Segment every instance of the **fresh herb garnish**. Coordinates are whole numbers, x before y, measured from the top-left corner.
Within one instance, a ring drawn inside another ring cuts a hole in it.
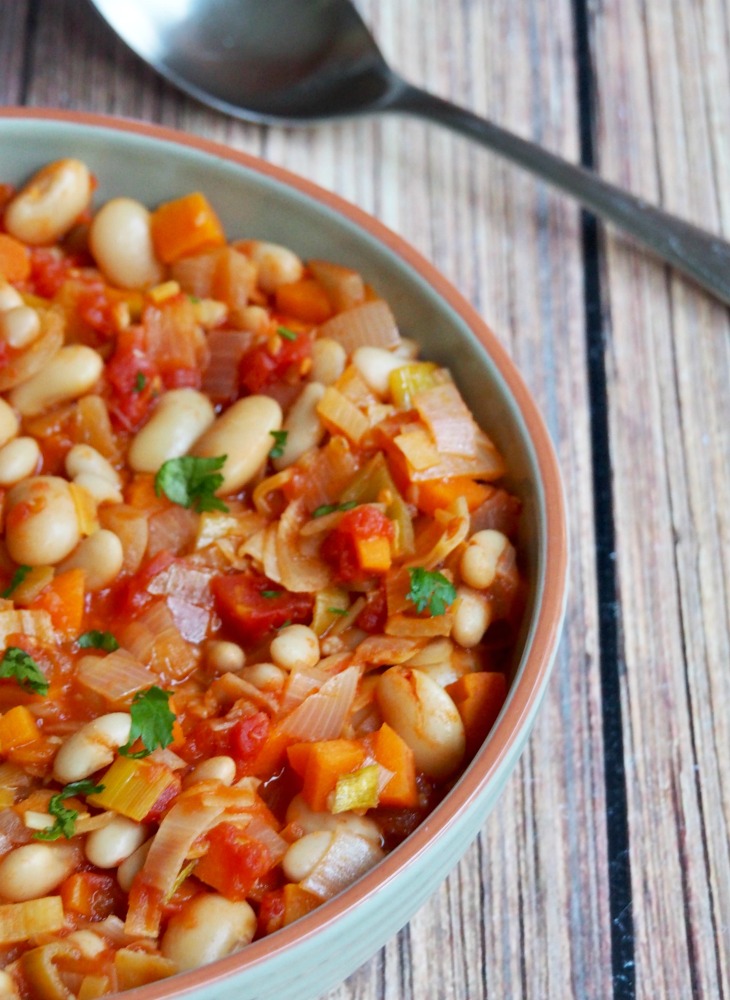
[[[143,391],[147,383],[147,377],[143,372],[139,371],[136,376],[132,391],[136,393],[139,393]]]
[[[277,631],[279,631],[290,626],[292,623],[291,619],[286,619],[279,627],[278,625]]]
[[[348,614],[349,609],[342,608],[336,607],[330,607],[326,609],[330,613],[340,616],[344,616]]]
[[[34,837],[39,840],[50,841],[57,840],[62,836],[68,839],[73,838],[75,831],[75,824],[78,817],[78,811],[67,807],[63,804],[66,799],[81,795],[98,794],[104,790],[105,785],[95,785],[91,779],[83,779],[66,785],[59,793],[52,796],[49,803],[48,811],[55,819],[53,826],[44,830],[36,831]]]
[[[456,590],[452,583],[441,573],[428,571],[421,567],[409,569],[411,587],[406,597],[413,602],[418,612],[422,612],[427,608],[432,616],[442,615],[456,598]]]
[[[8,599],[20,585],[31,571],[31,567],[26,565],[19,565],[16,569],[6,590],[1,593],[0,596],[4,599]]]
[[[351,510],[358,505],[356,501],[349,501],[338,504],[325,504],[318,507],[312,512],[312,518],[317,518],[336,512],[342,512]]]
[[[119,748],[119,753],[124,756],[135,759],[146,757],[156,748],[169,746],[173,739],[173,727],[176,717],[169,707],[170,693],[155,686],[136,693],[132,701],[130,711],[132,721],[129,740],[124,746]],[[141,739],[144,749],[134,752],[130,751],[137,739]]]
[[[278,458],[283,455],[288,435],[288,431],[284,430],[275,430],[269,432],[274,439],[274,445],[269,452],[269,456],[272,458]]]
[[[278,334],[285,339],[292,341],[297,340],[297,333],[282,325],[278,325],[277,330]]]
[[[48,681],[32,657],[27,652],[17,647],[11,646],[6,649],[0,664],[0,678],[15,678],[23,689],[32,693],[46,695],[49,687]]]
[[[91,630],[79,636],[77,643],[80,648],[94,648],[102,650],[106,652],[112,652],[119,649],[119,644],[113,634],[107,631]]]
[[[206,511],[228,511],[226,504],[215,495],[215,491],[223,484],[224,476],[217,471],[224,466],[227,455],[205,458],[186,456],[170,459],[163,464],[155,476],[155,492],[158,497],[163,493],[173,502],[185,508],[191,508],[200,513]]]
[[[274,599],[279,597],[282,595],[282,591],[278,590],[264,590],[260,592],[262,597],[269,599]]]

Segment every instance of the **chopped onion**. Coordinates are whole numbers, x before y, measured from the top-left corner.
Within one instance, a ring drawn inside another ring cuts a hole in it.
[[[341,735],[344,724],[347,719],[355,696],[360,675],[360,669],[354,666],[347,668],[324,683],[318,692],[310,695],[282,721],[282,728],[288,735],[310,741],[334,739]]]
[[[236,397],[238,389],[239,368],[242,357],[251,346],[253,341],[253,334],[247,331],[221,330],[210,330],[207,340],[210,353],[210,360],[203,374],[202,391],[210,398],[214,405],[229,402]]]
[[[188,602],[201,605],[211,605],[212,599],[210,584],[215,572],[197,568],[186,563],[175,561],[151,580],[148,589],[150,593],[158,595],[174,596]]]
[[[286,715],[299,705],[310,695],[319,690],[328,679],[330,675],[320,670],[316,667],[311,668],[295,668],[289,673],[279,707],[279,715]]]
[[[42,645],[54,645],[57,637],[49,613],[43,610],[8,610],[0,612],[0,643],[4,648],[8,643],[8,636],[15,634],[21,634],[36,641]]]
[[[354,307],[334,316],[319,327],[318,336],[337,340],[343,347],[350,357],[358,347],[365,345],[387,348],[397,347],[401,340],[394,316],[386,302],[382,300],[374,300]]]
[[[174,622],[183,638],[189,643],[202,643],[207,636],[212,616],[210,610],[176,596],[169,596],[166,601]]]
[[[385,665],[395,665],[409,661],[424,645],[424,641],[419,639],[397,637],[385,635],[372,635],[361,642],[355,650],[353,663],[369,669]]]
[[[331,842],[325,853],[310,873],[300,882],[300,886],[323,900],[331,898],[358,879],[383,858],[383,851],[374,841],[338,828],[333,834]]]
[[[329,431],[334,434],[342,433],[351,441],[357,445],[370,427],[368,419],[360,409],[337,389],[332,386],[328,386],[316,407],[316,411],[322,421]]]
[[[129,705],[134,694],[141,690],[145,690],[155,683],[156,677],[137,660],[131,653],[124,649],[119,649],[105,656],[87,655],[79,660],[76,670],[76,677],[80,686],[103,698],[109,705],[122,707]]]
[[[310,519],[302,500],[294,500],[285,510],[278,523],[276,538],[276,552],[280,575],[277,579],[291,592],[315,592],[329,585],[331,581],[331,572],[329,566],[317,555],[317,546],[313,540],[303,539],[300,533],[301,527]],[[268,566],[265,559],[266,572],[268,576]]]
[[[415,407],[433,435],[438,452],[470,456],[474,455],[476,450],[476,435],[478,427],[457,388],[451,381],[425,389],[417,394],[414,401]]]
[[[184,508],[177,504],[165,510],[153,515],[149,520],[149,534],[147,548],[147,556],[152,557],[162,551],[167,551],[177,554],[181,553],[189,547],[196,537],[198,516],[195,511]]]

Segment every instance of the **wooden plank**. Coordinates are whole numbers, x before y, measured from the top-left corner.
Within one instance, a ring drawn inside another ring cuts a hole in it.
[[[727,311],[614,235],[607,239],[606,285],[612,445],[625,668],[624,679],[638,996],[726,997],[730,989],[730,857],[728,853],[730,782],[726,764],[730,730],[728,509],[730,487],[728,419],[730,415],[730,343]],[[595,27],[600,167],[609,177],[712,230],[730,223],[727,42],[730,9],[726,3],[654,5],[625,0],[597,10]]]

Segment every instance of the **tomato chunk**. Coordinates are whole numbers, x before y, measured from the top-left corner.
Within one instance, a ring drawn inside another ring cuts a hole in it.
[[[242,828],[232,823],[221,823],[213,829],[209,835],[209,850],[196,865],[195,874],[197,878],[219,891],[228,898],[234,900],[243,900],[248,896],[256,880],[266,874],[272,866],[271,854],[264,844],[246,835]]]
[[[280,586],[264,577],[245,573],[237,573],[213,578],[212,587],[218,613],[227,626],[244,642],[256,642],[261,640],[270,632],[288,623],[305,623],[312,619],[313,595],[284,591]]]
[[[112,392],[108,404],[111,415],[115,422],[126,430],[134,432],[145,422],[158,391],[159,385],[159,375],[156,367],[141,348],[141,331],[133,329],[121,331],[118,337],[116,350],[106,367],[106,377]]]
[[[344,582],[359,580],[368,576],[386,572],[390,566],[390,545],[395,535],[393,522],[375,506],[365,504],[347,512],[336,527],[325,540],[321,549],[322,557],[332,565],[339,579]]]
[[[240,362],[239,375],[242,388],[253,394],[261,392],[274,383],[289,378],[296,380],[303,374],[302,366],[311,356],[312,342],[310,337],[302,333],[292,334],[292,339],[279,336],[271,338],[271,342],[259,345],[244,354]]]

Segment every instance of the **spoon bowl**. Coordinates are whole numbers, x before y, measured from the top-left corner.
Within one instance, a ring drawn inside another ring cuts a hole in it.
[[[405,81],[390,67],[351,0],[124,0],[91,0],[98,11],[130,48],[168,80],[197,99],[221,111],[258,124],[306,124],[385,110],[413,114],[449,127],[513,161],[575,199],[598,216],[618,226],[725,303],[730,305],[730,244],[606,182],[591,171],[568,162],[527,140]]]

